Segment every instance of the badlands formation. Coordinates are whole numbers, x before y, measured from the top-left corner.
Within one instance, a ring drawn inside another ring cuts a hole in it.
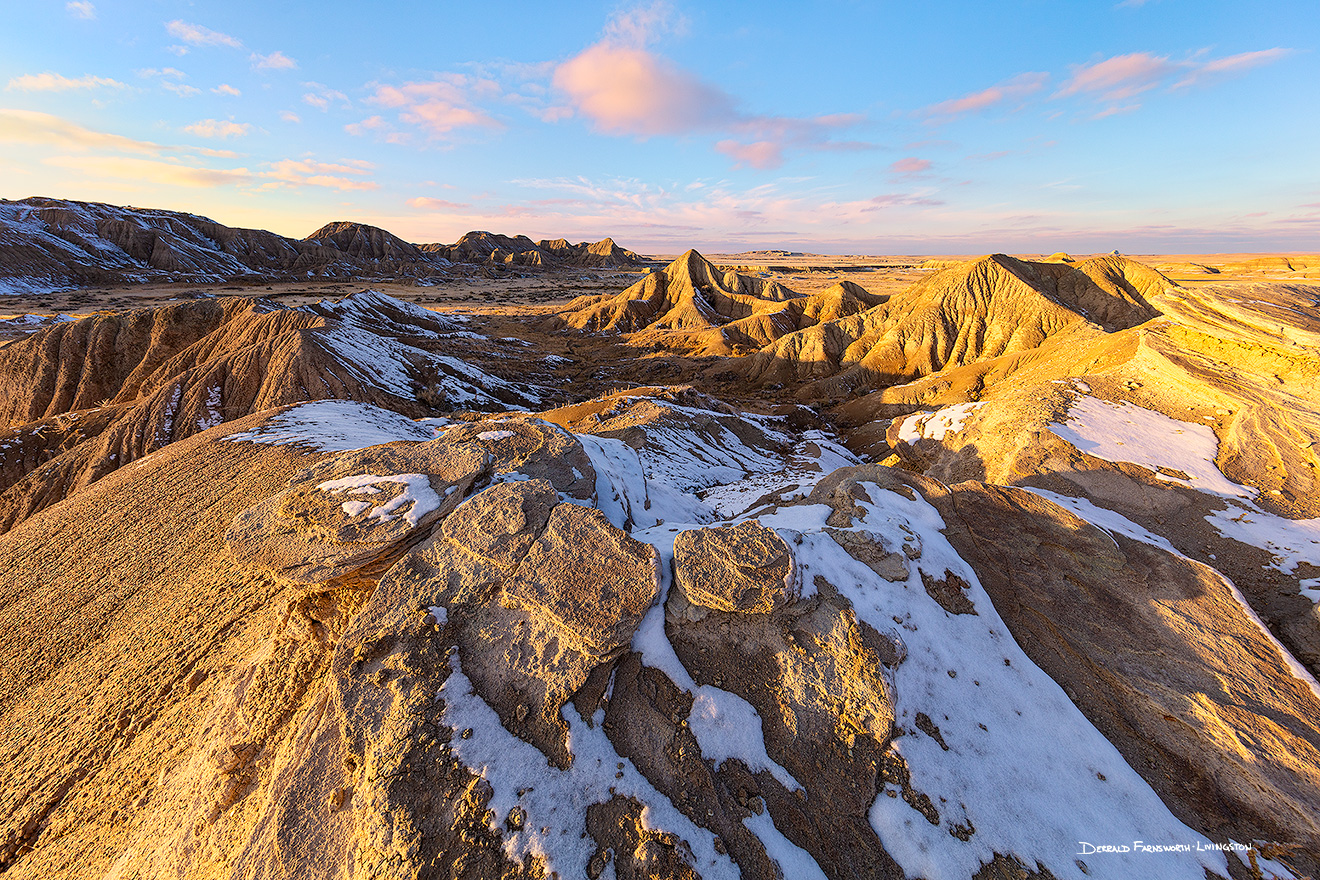
[[[1303,878],[1320,871],[1320,411],[1320,259],[1092,257],[849,260],[772,252],[651,263],[608,240],[592,245],[472,233],[453,245],[413,245],[373,227],[334,223],[299,241],[179,214],[32,198],[0,204],[0,297],[9,340],[0,351],[0,871],[15,878],[1073,878]],[[435,305],[435,284],[478,292]]]

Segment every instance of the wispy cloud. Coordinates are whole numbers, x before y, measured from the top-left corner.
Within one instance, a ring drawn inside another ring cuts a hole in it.
[[[47,113],[0,108],[0,141],[38,146],[56,154],[43,158],[41,163],[75,172],[87,177],[196,188],[239,186],[262,189],[316,187],[344,191],[375,190],[379,185],[371,179],[375,166],[366,160],[321,161],[306,157],[266,162],[254,167],[210,167],[213,160],[237,158],[232,151],[199,147],[173,146],[96,131]],[[213,120],[204,120],[186,128],[189,132],[202,137],[231,137],[249,132],[251,125]]]
[[[914,157],[906,157],[893,162],[888,169],[892,174],[903,176],[912,176],[921,174],[928,171],[933,164],[930,160]]]
[[[61,91],[104,88],[122,89],[127,88],[126,84],[111,78],[87,75],[77,78],[69,78],[59,74],[47,72],[40,74],[29,74],[11,78],[6,86],[6,91]]]
[[[326,163],[308,159],[290,159],[271,163],[268,170],[259,173],[261,177],[271,179],[262,188],[315,186],[345,191],[360,191],[377,189],[379,184],[367,179],[375,165],[364,160],[349,160],[333,163]]]
[[[457,130],[467,128],[501,129],[504,125],[479,106],[478,100],[498,97],[503,89],[491,79],[470,77],[464,74],[450,73],[429,81],[377,86],[370,102],[397,112],[399,121],[422,129],[432,139],[450,138]]]
[[[156,77],[179,79],[187,78],[187,74],[181,70],[171,67],[163,68],[150,68],[140,69],[136,72],[140,77],[147,78],[158,78]]]
[[[266,55],[254,53],[249,57],[254,70],[289,70],[298,68],[297,62],[278,50]]]
[[[1292,49],[1276,47],[1270,49],[1241,53],[1201,63],[1191,68],[1186,75],[1172,85],[1172,89],[1178,89],[1194,86],[1215,77],[1242,72],[1278,61],[1294,53]]]
[[[171,81],[166,81],[161,83],[161,87],[174,93],[182,97],[193,97],[201,94],[201,89],[190,85]]]
[[[1179,67],[1166,56],[1157,56],[1144,52],[1119,55],[1090,64],[1075,66],[1072,75],[1056,93],[1055,98],[1082,94],[1091,95],[1108,102],[1122,101],[1154,88],[1177,72]]]
[[[185,131],[200,137],[211,139],[222,139],[245,136],[252,130],[253,126],[247,123],[238,123],[213,119],[205,119],[184,127]]]
[[[301,123],[301,118],[295,112],[285,110],[280,113],[280,119],[283,121],[293,123]]]
[[[932,117],[952,117],[982,111],[1010,100],[1027,96],[1036,92],[1043,88],[1050,78],[1048,73],[1040,72],[1025,72],[986,89],[926,107],[920,114]]]
[[[196,24],[177,19],[165,23],[166,30],[173,37],[185,43],[196,46],[223,46],[233,48],[242,48],[242,43],[236,37]]]
[[[221,95],[233,97],[241,96],[241,91],[231,85],[223,83],[211,89],[212,92]]]
[[[327,111],[332,103],[338,103],[348,107],[352,103],[348,96],[344,93],[317,82],[307,82],[302,85],[309,90],[303,96],[303,102],[322,111]]]
[[[43,164],[79,172],[90,177],[105,177],[130,180],[143,184],[156,184],[194,188],[207,188],[251,182],[254,176],[247,168],[216,169],[183,164],[171,161],[120,156],[54,156],[43,160]]]
[[[375,115],[354,123],[344,125],[345,132],[357,136],[374,135],[379,139],[387,143],[400,144],[407,144],[412,142],[412,136],[405,132],[398,131],[380,115]]]
[[[1239,73],[1279,61],[1293,53],[1291,49],[1275,48],[1248,52],[1207,60],[1202,53],[1181,61],[1144,52],[1119,55],[1088,64],[1073,67],[1071,76],[1053,96],[1057,98],[1084,97],[1108,105],[1097,116],[1107,116],[1139,108],[1138,96],[1165,85],[1170,92],[1188,88],[1225,76]]]
[[[66,9],[72,13],[75,17],[85,20],[92,20],[97,17],[94,4],[85,0],[70,0],[66,5]]]
[[[406,204],[417,209],[432,211],[461,211],[471,207],[470,203],[461,203],[429,197],[417,197],[406,200]]]
[[[140,154],[158,155],[170,149],[162,145],[109,133],[95,131],[54,115],[40,112],[14,109],[0,109],[0,141],[30,144],[77,150],[105,149]]]

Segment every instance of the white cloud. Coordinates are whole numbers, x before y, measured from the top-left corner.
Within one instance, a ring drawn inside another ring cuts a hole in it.
[[[72,0],[66,3],[66,8],[77,17],[86,20],[91,20],[97,18],[94,4],[85,0]]]
[[[165,24],[167,32],[172,36],[188,44],[202,46],[226,46],[232,48],[242,48],[242,43],[236,38],[224,33],[212,30],[203,26],[176,19]]]
[[[182,79],[187,77],[187,74],[177,68],[169,67],[163,68],[151,68],[141,69],[137,71],[138,75],[145,78],[163,77],[167,78]]]
[[[211,91],[217,94],[234,97],[241,96],[241,91],[231,85],[223,83],[211,90]]]
[[[284,70],[295,69],[299,66],[296,61],[277,50],[265,56],[255,53],[250,56],[253,68],[259,70]]]
[[[6,87],[6,91],[64,91],[80,89],[111,88],[120,89],[127,88],[125,84],[114,79],[89,75],[74,79],[58,74],[48,72],[35,75],[29,74],[10,79]]]
[[[219,138],[240,137],[249,133],[253,127],[249,124],[211,119],[205,119],[184,127],[184,130],[200,137],[209,138]]]
[[[304,102],[323,111],[327,110],[332,102],[341,103],[345,106],[351,106],[351,100],[342,92],[316,82],[307,82],[302,85],[310,90],[302,96]]]
[[[162,82],[162,87],[182,97],[193,97],[201,93],[200,89],[193,86],[174,82]]]
[[[296,123],[301,123],[301,118],[295,113],[286,110],[280,113],[280,119],[287,122]]]

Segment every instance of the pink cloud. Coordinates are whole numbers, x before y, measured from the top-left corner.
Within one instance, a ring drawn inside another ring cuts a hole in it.
[[[1183,61],[1172,61],[1166,56],[1156,56],[1149,53],[1133,53],[1116,56],[1087,65],[1074,67],[1072,76],[1053,97],[1059,98],[1080,95],[1088,96],[1111,105],[1096,118],[1136,109],[1141,106],[1132,99],[1177,77],[1168,90],[1173,91],[1200,84],[1204,81],[1245,71],[1278,61],[1292,54],[1292,49],[1276,48],[1247,52],[1216,59],[1201,60],[1199,55]]]
[[[598,43],[561,65],[554,73],[553,84],[566,94],[578,111],[593,121],[598,130],[612,134],[648,136],[685,133],[713,127],[735,115],[734,103],[729,96],[661,57],[643,49],[614,46],[608,43]]]
[[[930,160],[923,159],[915,157],[906,157],[892,163],[889,167],[889,171],[896,174],[909,175],[913,175],[922,173],[928,170],[932,164]]]
[[[232,121],[225,121],[208,118],[184,127],[184,130],[199,137],[220,139],[244,136],[251,132],[253,125],[246,123],[236,123]]]
[[[1153,88],[1179,68],[1165,56],[1155,56],[1148,53],[1132,53],[1113,57],[1093,64],[1074,67],[1072,76],[1057,93],[1055,97],[1064,97],[1076,94],[1098,94],[1106,101],[1121,101]]]
[[[1246,70],[1272,63],[1292,54],[1292,49],[1277,48],[1242,53],[1210,61],[1196,67],[1187,75],[1173,85],[1174,89],[1189,87],[1207,78],[1222,74],[1229,74]]]
[[[415,197],[407,200],[406,204],[412,207],[425,210],[459,210],[466,209],[470,207],[469,203],[459,203],[447,200],[427,197]]]
[[[69,78],[57,73],[46,72],[41,74],[28,74],[10,79],[6,87],[6,91],[64,91],[78,89],[93,89],[106,87],[117,89],[127,88],[125,83],[109,78],[87,75],[77,78]]]
[[[289,159],[271,163],[268,171],[262,172],[259,176],[273,180],[265,188],[280,186],[315,186],[347,191],[373,190],[378,188],[377,183],[362,178],[369,175],[374,166],[365,160],[347,160],[335,163],[325,163],[308,159],[296,160]]]
[[[434,138],[450,136],[456,129],[472,127],[503,128],[500,122],[475,105],[474,98],[479,96],[494,97],[500,93],[500,87],[491,80],[477,80],[458,74],[450,74],[430,82],[410,82],[397,86],[379,86],[370,101],[388,108],[397,110],[401,121],[422,128]]]
[[[715,143],[715,149],[734,160],[735,165],[766,169],[782,166],[787,149],[844,150],[871,148],[870,144],[830,141],[832,131],[860,124],[864,118],[856,114],[839,114],[807,118],[744,114],[732,96],[646,47],[658,34],[680,32],[687,26],[666,2],[659,2],[616,15],[606,26],[602,39],[555,68],[551,82],[569,106],[556,109],[549,122],[576,112],[586,118],[595,130],[607,134],[643,138],[708,133],[727,135]]]
[[[255,70],[286,70],[295,69],[299,66],[296,61],[278,50],[266,55],[261,55],[257,53],[251,53],[250,60]]]
[[[1040,90],[1049,79],[1049,74],[1041,72],[1026,72],[1018,75],[1004,82],[983,90],[926,107],[922,114],[930,116],[955,116],[980,111],[1017,97],[1022,97]]]
[[[770,141],[758,141],[748,144],[743,144],[733,140],[721,140],[714,146],[717,151],[734,159],[737,167],[748,166],[759,169],[773,169],[783,164],[783,144]]]

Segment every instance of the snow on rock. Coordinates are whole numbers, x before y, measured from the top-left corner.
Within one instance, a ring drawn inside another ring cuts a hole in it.
[[[1078,516],[1107,532],[1114,532],[1156,546],[1197,566],[1204,564],[1185,556],[1166,539],[1147,530],[1118,513],[1098,506],[1086,499],[1072,497],[1042,489],[1028,488],[1027,490],[1070,510]],[[1245,615],[1274,647],[1295,677],[1310,687],[1320,697],[1320,684],[1267,627],[1234,584],[1218,570],[1210,568],[1212,572],[1223,582]],[[1320,602],[1320,590],[1314,598],[1308,594],[1308,581],[1301,582],[1301,594]],[[1273,517],[1282,523],[1298,525],[1297,521]],[[1220,511],[1207,518],[1214,522],[1214,517],[1227,513]],[[1313,586],[1320,586],[1320,579],[1316,579]],[[1301,521],[1302,526],[1316,521]],[[1320,558],[1313,554],[1308,561]]]
[[[750,815],[742,823],[758,837],[770,858],[777,864],[785,880],[827,880],[826,875],[808,852],[798,847],[790,841],[774,826],[773,821],[768,813]]]
[[[403,474],[382,476],[366,474],[336,479],[319,483],[316,489],[332,493],[379,494],[381,484],[390,483],[401,484],[404,490],[380,506],[359,500],[350,500],[341,505],[346,515],[353,517],[368,511],[368,518],[388,520],[402,516],[409,525],[415,527],[424,516],[441,506],[442,499],[432,488],[426,474]]]
[[[20,314],[9,316],[0,316],[0,334],[11,330],[30,334],[56,323],[62,323],[77,320],[74,316],[63,314],[44,315],[40,314]],[[0,281],[0,294],[27,292],[15,289],[11,280]]]
[[[459,330],[461,323],[450,316],[435,312],[413,303],[391,297],[372,288],[329,302],[320,302],[306,308],[317,313],[337,318],[345,322],[384,330],[401,335],[426,338],[438,338],[439,332]]]
[[[1131,462],[1154,472],[1160,479],[1228,498],[1253,498],[1257,490],[1230,481],[1214,464],[1218,451],[1218,441],[1212,429],[1204,425],[1179,421],[1128,402],[1115,404],[1089,396],[1081,396],[1070,407],[1067,423],[1050,425],[1050,430],[1082,452],[1111,462]]]
[[[898,751],[908,763],[912,786],[938,804],[938,826],[907,804],[893,785],[876,798],[869,819],[884,845],[910,876],[946,877],[971,876],[997,853],[1016,856],[1028,865],[1047,864],[1056,877],[1080,880],[1099,877],[1202,878],[1204,867],[1226,874],[1222,854],[1197,852],[1196,845],[1210,842],[1178,821],[1115,749],[1016,644],[969,566],[943,537],[943,519],[926,501],[863,484],[872,502],[857,502],[864,515],[851,530],[898,534],[905,529],[920,538],[921,559],[905,583],[896,586],[880,578],[822,531],[831,509],[826,505],[796,505],[759,517],[762,524],[802,532],[803,542],[795,548],[806,577],[821,575],[850,600],[858,616],[884,634],[898,622],[908,658],[892,672]],[[1133,853],[1086,860],[1088,873],[1059,853],[1074,853],[1082,842],[1188,846],[1182,857],[1149,858]],[[976,614],[949,614],[924,589],[920,571],[938,577],[948,570],[965,580]],[[943,742],[919,730],[918,713],[934,720]],[[965,844],[954,838],[971,831]]]
[[[906,417],[900,425],[898,435],[900,440],[911,444],[923,439],[942,441],[949,433],[956,433],[962,430],[969,415],[984,405],[984,402],[966,402],[942,408],[933,412],[925,413],[915,413]]]
[[[434,439],[433,429],[392,411],[353,401],[325,400],[296,405],[272,417],[269,421],[251,430],[226,436],[225,440],[236,442],[244,441],[264,444],[299,446],[326,452],[348,451],[400,440],[421,441]]]
[[[760,716],[752,705],[736,694],[711,686],[697,686],[693,692],[693,704],[688,718],[689,728],[697,740],[704,757],[715,762],[717,769],[732,757],[741,760],[753,774],[766,769],[789,790],[800,790],[801,786],[791,774],[767,755]]]
[[[1231,481],[1213,464],[1218,452],[1218,440],[1209,426],[1183,422],[1129,403],[1113,404],[1090,397],[1082,397],[1071,407],[1066,425],[1052,425],[1050,430],[1085,453],[1111,461],[1128,461],[1154,471],[1160,479],[1223,497],[1225,506],[1205,517],[1222,536],[1269,551],[1275,557],[1271,566],[1285,573],[1293,573],[1301,562],[1320,566],[1320,519],[1292,520],[1266,512],[1253,502],[1259,490]],[[1071,498],[1065,506],[1075,506]]]
[[[1304,520],[1292,520],[1262,511],[1255,504],[1248,503],[1244,505],[1229,504],[1225,509],[1213,512],[1205,518],[1225,537],[1269,551],[1274,557],[1273,567],[1285,573],[1295,572],[1299,564],[1305,562],[1320,567],[1320,518]]]
[[[518,863],[528,854],[541,857],[547,875],[556,870],[561,877],[584,877],[597,844],[586,831],[586,808],[618,795],[635,798],[646,805],[641,815],[647,829],[673,833],[689,844],[695,859],[694,868],[702,878],[739,878],[739,872],[730,859],[716,850],[714,833],[691,822],[626,759],[618,754],[596,720],[589,724],[566,703],[562,715],[569,728],[569,748],[574,760],[567,771],[548,766],[545,756],[533,746],[505,730],[497,714],[477,693],[455,658],[450,659],[452,671],[438,694],[444,702],[443,722],[465,734],[449,743],[456,757],[489,783],[493,793],[488,806],[495,820],[492,829],[505,835],[505,852]],[[515,808],[523,810],[526,818],[516,830],[508,830],[503,821]]]

